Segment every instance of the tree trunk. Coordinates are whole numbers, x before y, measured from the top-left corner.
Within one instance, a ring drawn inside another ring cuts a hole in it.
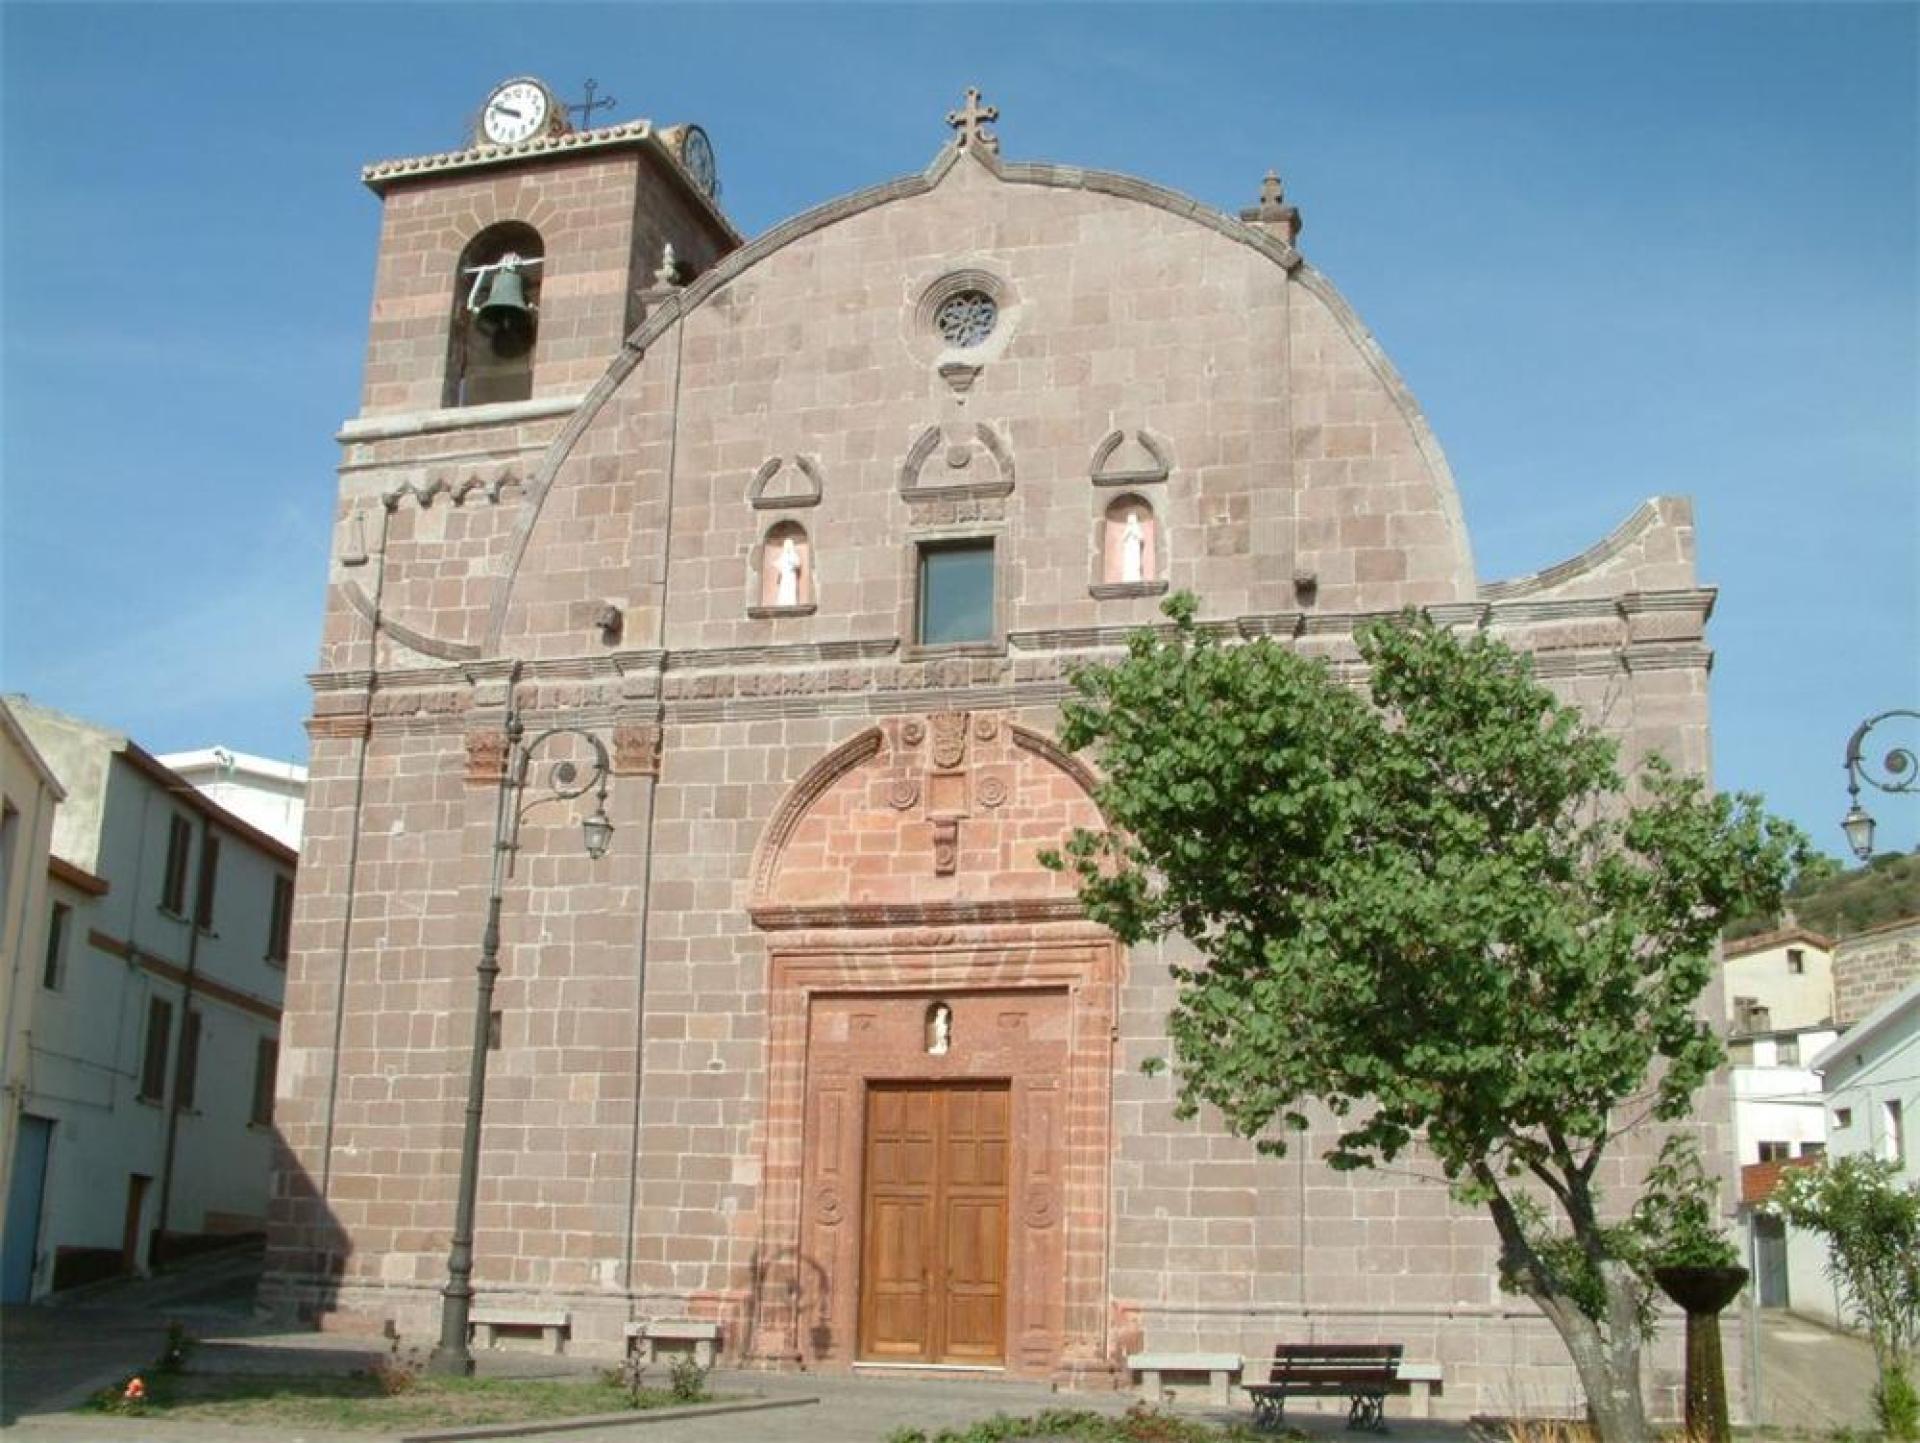
[[[1585,1391],[1589,1414],[1600,1443],[1648,1443],[1652,1437],[1640,1384],[1640,1341],[1632,1283],[1613,1277],[1608,1269],[1609,1328],[1603,1330],[1568,1297],[1534,1292],[1534,1299],[1562,1337]]]
[[[1545,1267],[1529,1241],[1521,1217],[1489,1168],[1483,1165],[1474,1174],[1488,1194],[1488,1207],[1502,1243],[1502,1274],[1537,1304],[1560,1335],[1579,1376],[1599,1443],[1650,1443],[1651,1436],[1640,1386],[1639,1290],[1631,1270],[1614,1260],[1599,1264],[1607,1301],[1605,1326],[1585,1313]],[[1576,1202],[1568,1210],[1576,1232],[1596,1226],[1583,1181],[1575,1183]]]

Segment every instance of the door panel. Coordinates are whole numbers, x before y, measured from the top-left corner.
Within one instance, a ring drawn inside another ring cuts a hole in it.
[[[886,1361],[997,1363],[1004,1359],[1009,1097],[1005,1083],[948,1085],[874,1084],[868,1091],[860,1355]]]
[[[6,1204],[4,1257],[0,1259],[0,1303],[23,1303],[29,1300],[37,1252],[46,1173],[53,1126],[52,1120],[29,1114],[20,1115],[15,1154]]]

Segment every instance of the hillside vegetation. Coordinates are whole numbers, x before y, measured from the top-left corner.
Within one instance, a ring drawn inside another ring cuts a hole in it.
[[[1823,857],[1807,868],[1788,890],[1786,904],[1800,925],[1836,940],[1905,918],[1920,916],[1920,854],[1883,853],[1858,868],[1843,870],[1833,859]],[[1725,933],[1729,941],[1772,930],[1782,922],[1780,917],[1745,917],[1730,924]]]

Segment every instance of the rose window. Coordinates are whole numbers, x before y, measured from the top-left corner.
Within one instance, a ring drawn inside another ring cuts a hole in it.
[[[997,321],[997,306],[994,300],[982,291],[968,290],[957,293],[943,301],[936,312],[935,322],[943,340],[951,347],[968,348],[980,345],[992,332]]]

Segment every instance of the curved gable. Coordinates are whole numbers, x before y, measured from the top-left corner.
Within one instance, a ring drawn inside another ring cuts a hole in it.
[[[1084,549],[1085,458],[1113,428],[1146,428],[1167,439],[1182,464],[1169,481],[1172,584],[1192,585],[1215,614],[1292,610],[1297,574],[1310,578],[1323,609],[1376,609],[1470,599],[1474,580],[1458,498],[1439,446],[1397,375],[1339,295],[1278,236],[1132,178],[1055,166],[1007,164],[947,149],[927,171],[832,202],[774,229],[657,303],[534,469],[497,577],[484,646],[488,654],[523,653],[544,624],[526,612],[565,589],[557,570],[578,571],[574,603],[610,595],[645,613],[637,633],[683,645],[748,645],[767,633],[746,625],[741,558],[758,540],[744,497],[754,475],[775,457],[809,455],[824,475],[822,525],[864,542],[895,544],[908,519],[883,496],[916,438],[965,416],[1012,453],[989,458],[1024,479],[1004,511],[1052,558]],[[942,275],[974,269],[1001,278],[1011,332],[962,390],[932,364],[915,306]],[[577,517],[608,514],[604,500],[549,516],[553,496],[601,477],[612,463],[632,494],[611,501],[630,524],[627,554],[578,560]],[[1045,602],[1087,623],[1148,619],[1152,608],[1097,606],[1079,572],[1049,578]],[[893,608],[823,584],[821,619],[838,614],[840,635],[893,631]],[[658,604],[633,584],[673,566],[694,579],[679,592],[723,590],[717,606]],[[844,567],[827,541],[821,565],[865,580],[878,564],[867,555]],[[659,556],[671,493],[676,554]],[[540,602],[520,596],[528,565],[541,575]]]

